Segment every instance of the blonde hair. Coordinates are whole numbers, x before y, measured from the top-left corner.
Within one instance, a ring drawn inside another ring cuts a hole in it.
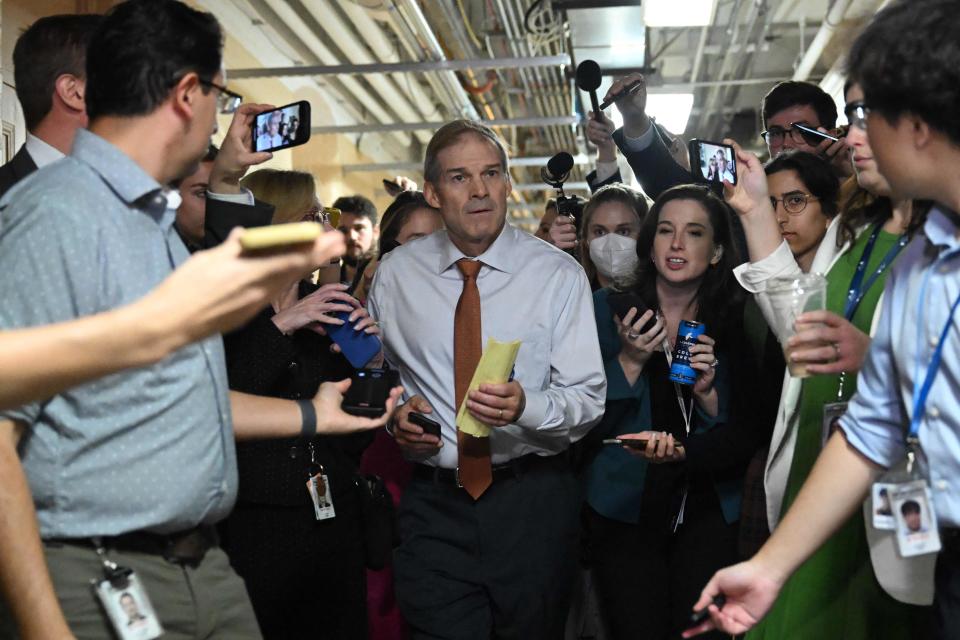
[[[257,199],[270,203],[276,208],[270,224],[278,224],[301,221],[303,217],[313,206],[316,195],[316,184],[313,176],[307,172],[288,170],[261,169],[251,173],[241,180],[241,186],[250,190]]]

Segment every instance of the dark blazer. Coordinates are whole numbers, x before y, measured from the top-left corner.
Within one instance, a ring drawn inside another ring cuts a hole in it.
[[[652,200],[656,200],[662,192],[671,187],[680,184],[688,184],[694,182],[693,178],[690,172],[680,165],[676,161],[670,153],[668,140],[659,125],[655,125],[653,139],[650,145],[642,151],[636,153],[625,148],[623,128],[616,130],[613,134],[613,139],[633,170],[643,190]]]
[[[212,248],[222,243],[234,227],[253,227],[270,225],[275,208],[268,203],[256,200],[254,205],[248,205],[206,198],[205,233],[202,248]]]
[[[623,182],[620,170],[618,169],[614,174],[602,181],[597,181],[597,174],[596,170],[591,171],[586,177],[586,180],[590,189],[591,193],[595,193],[600,188],[611,184],[615,184]]]
[[[9,162],[0,167],[0,196],[4,195],[8,190],[21,180],[37,170],[37,166],[24,145]]]
[[[321,382],[349,377],[353,369],[342,355],[330,353],[330,339],[304,328],[289,336],[283,335],[272,322],[273,308],[267,307],[244,327],[223,336],[229,384],[232,390],[258,395],[289,399],[307,399],[313,397]],[[237,454],[240,480],[238,502],[294,506],[309,506],[311,502],[305,486],[310,466],[309,448],[298,437],[237,443]],[[312,441],[317,460],[330,479],[336,506],[357,501],[354,479],[362,452],[373,439],[374,433],[369,432],[345,436],[317,436]],[[301,297],[315,290],[315,285],[302,283]]]

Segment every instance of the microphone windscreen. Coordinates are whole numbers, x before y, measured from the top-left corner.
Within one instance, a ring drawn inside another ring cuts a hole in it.
[[[582,90],[588,92],[597,90],[602,82],[602,76],[601,69],[598,63],[592,60],[587,59],[582,61],[576,68],[575,79],[577,87]]]
[[[562,151],[551,157],[547,164],[547,171],[554,177],[559,178],[569,173],[574,165],[574,160],[570,153]]]

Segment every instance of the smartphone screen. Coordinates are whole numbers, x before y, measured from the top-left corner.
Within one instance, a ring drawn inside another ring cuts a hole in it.
[[[257,116],[253,125],[253,150],[258,152],[278,150],[303,144],[309,140],[311,127],[310,120],[310,104],[306,101],[301,101],[261,113]]]
[[[690,141],[691,171],[696,181],[703,182],[721,184],[725,182],[735,185],[737,182],[736,165],[733,147],[719,143],[695,139]]]

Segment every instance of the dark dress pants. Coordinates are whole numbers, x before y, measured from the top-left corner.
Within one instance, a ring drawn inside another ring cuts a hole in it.
[[[398,515],[402,542],[394,557],[397,596],[402,613],[413,629],[413,638],[471,640],[562,640],[577,566],[579,489],[565,456],[556,456],[534,465],[518,476],[497,480],[475,503],[462,488],[415,478],[404,494]]]
[[[934,639],[939,640],[954,640],[960,637],[960,529],[944,529],[941,534],[942,540],[942,549],[937,559],[935,574],[935,597],[933,609],[933,619]]]
[[[692,606],[715,571],[737,561],[738,526],[724,522],[718,499],[711,486],[691,491],[686,506],[684,522],[675,534],[669,531],[668,503],[654,499],[647,492],[638,524],[620,522],[606,518],[587,507],[588,552],[594,578],[601,615],[608,633],[608,640],[674,640],[689,624]],[[699,636],[706,639],[729,637],[719,634]]]
[[[264,640],[366,640],[366,588],[361,526],[356,506],[344,501],[336,504],[337,516],[331,520],[316,521],[312,507],[276,506],[238,503],[230,517],[221,524],[223,545],[235,570],[245,581]]]

